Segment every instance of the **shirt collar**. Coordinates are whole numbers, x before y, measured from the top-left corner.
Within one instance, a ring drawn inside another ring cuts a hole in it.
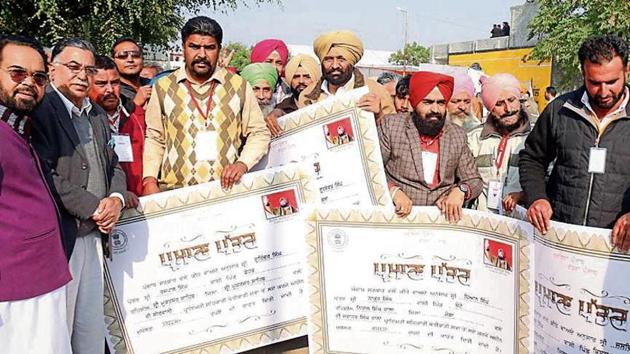
[[[119,105],[117,109],[114,113],[110,115],[109,113],[107,114],[108,118],[112,118],[120,116],[121,112],[125,117],[128,117],[129,115],[128,111],[125,108],[122,104],[123,103],[119,103]]]
[[[83,99],[82,106],[80,109],[75,106],[73,102],[72,102],[62,93],[58,90],[54,84],[50,85],[59,96],[64,104],[71,118],[73,118],[73,113],[77,115],[77,116],[81,116],[84,112],[89,114],[92,108],[92,105],[90,101],[87,97]]]
[[[627,86],[624,89],[624,97],[620,106],[614,111],[610,112],[604,117],[602,119],[606,118],[620,114],[625,114],[627,105],[628,105],[630,98],[630,92]],[[585,107],[591,114],[596,115],[595,111],[590,104],[588,96],[586,89],[582,96],[581,101]]]
[[[176,70],[176,78],[178,83],[182,82],[187,80],[191,82],[191,84],[200,85],[200,86],[205,85],[213,81],[217,81],[221,84],[225,84],[227,72],[227,70],[217,65],[211,77],[202,84],[195,84],[188,76],[185,67],[182,67]]]
[[[336,92],[336,94],[349,91],[353,89],[354,88],[355,78],[354,73],[353,73],[349,81],[343,86],[338,88]],[[328,89],[328,81],[324,79],[321,86],[321,90],[328,95],[333,95]]]

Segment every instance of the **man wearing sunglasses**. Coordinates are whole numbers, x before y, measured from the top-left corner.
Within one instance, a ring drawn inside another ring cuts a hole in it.
[[[121,78],[120,90],[122,103],[125,108],[128,112],[133,112],[136,106],[143,107],[150,97],[151,91],[149,84],[150,80],[139,76],[144,66],[144,62],[142,49],[135,40],[125,37],[117,39],[112,47],[112,58],[113,58]]]
[[[0,192],[0,313],[0,350],[4,353],[70,353],[70,340],[66,324],[66,285],[71,279],[61,240],[61,230],[53,197],[48,188],[37,157],[30,144],[31,121],[29,115],[42,100],[47,82],[46,57],[41,45],[33,39],[21,36],[3,35],[0,39]]]
[[[94,49],[90,43],[82,39],[71,38],[62,40],[54,46],[51,56],[50,70],[53,78],[51,86],[40,106],[34,113],[34,145],[43,161],[45,172],[52,181],[61,216],[64,241],[73,279],[68,285],[67,296],[68,327],[71,333],[73,353],[104,353],[103,285],[102,262],[102,242],[115,226],[124,205],[124,194],[126,190],[125,175],[119,165],[106,114],[103,109],[91,103],[87,97],[89,87],[96,73]]]

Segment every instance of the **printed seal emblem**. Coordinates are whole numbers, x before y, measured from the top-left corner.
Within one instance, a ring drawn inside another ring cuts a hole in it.
[[[128,243],[128,237],[125,232],[119,229],[114,229],[110,235],[111,240],[112,250],[116,255],[125,251]]]
[[[332,247],[334,251],[343,251],[348,243],[348,237],[344,231],[339,229],[333,229],[328,232],[327,236],[328,244]]]

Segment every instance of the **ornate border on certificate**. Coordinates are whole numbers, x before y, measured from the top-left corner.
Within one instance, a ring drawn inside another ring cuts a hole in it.
[[[349,116],[357,130],[357,140],[363,163],[366,180],[373,205],[387,206],[392,204],[386,183],[378,136],[376,128],[374,115],[356,107],[356,102],[367,90],[357,89],[348,93],[325,100],[292,113],[283,117],[277,122],[282,129],[280,138],[329,121],[333,121]]]
[[[240,183],[235,185],[229,190],[224,190],[216,183],[209,183],[163,193],[141,198],[142,210],[128,210],[118,224],[127,224],[198,207],[204,205],[215,204],[225,200],[255,194],[263,194],[274,191],[285,190],[289,187],[295,187],[298,199],[303,203],[312,202],[316,197],[316,192],[313,187],[310,177],[300,169],[294,166],[257,172],[255,177],[245,175]],[[228,337],[226,337],[164,353],[222,353],[229,351],[249,350],[253,347],[262,346],[281,340],[294,338],[306,332],[306,318],[300,318],[289,321]],[[106,331],[113,346],[112,352],[134,354],[134,349],[128,347],[129,337],[122,318],[121,308],[114,293],[107,262],[104,262],[104,275],[105,279],[104,298]]]
[[[321,276],[322,272],[320,255],[321,243],[320,226],[346,225],[350,226],[355,225],[375,227],[402,227],[415,225],[415,227],[444,229],[453,229],[467,231],[479,231],[488,233],[498,237],[507,237],[519,239],[519,249],[518,253],[520,265],[518,278],[518,305],[516,317],[517,321],[515,337],[518,343],[513,343],[519,354],[528,354],[530,330],[529,299],[531,273],[532,249],[532,243],[527,231],[522,228],[496,218],[485,217],[478,213],[465,212],[459,223],[455,224],[448,223],[442,215],[434,216],[415,208],[407,218],[400,218],[392,212],[374,208],[372,209],[319,209],[314,212],[309,219],[309,232],[307,236],[308,254],[309,299],[311,310],[309,340],[310,353],[334,354],[325,350],[326,334],[323,309],[325,305],[320,291],[322,282]]]

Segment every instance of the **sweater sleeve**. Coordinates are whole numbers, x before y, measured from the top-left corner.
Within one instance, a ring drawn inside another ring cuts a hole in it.
[[[547,106],[537,121],[532,131],[529,135],[526,140],[524,149],[519,152],[519,162],[520,184],[525,194],[525,203],[528,208],[535,200],[544,199],[548,200],[545,183],[545,176],[548,166],[555,158],[557,154],[556,148],[553,139],[553,119],[556,103]]]

